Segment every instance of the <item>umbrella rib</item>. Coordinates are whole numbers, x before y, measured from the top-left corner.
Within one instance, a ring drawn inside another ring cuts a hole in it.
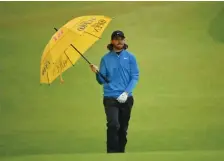
[[[48,71],[47,73],[48,83],[50,86],[49,76],[48,75]]]
[[[99,39],[100,39],[102,38],[95,35],[85,31],[83,32],[86,33]]]
[[[64,53],[68,59],[69,61],[72,65],[73,67],[74,65],[71,60],[68,56],[64,50]]]

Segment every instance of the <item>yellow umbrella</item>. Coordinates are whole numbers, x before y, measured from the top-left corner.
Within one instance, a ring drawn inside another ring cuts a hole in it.
[[[75,64],[77,60],[81,57],[85,59],[87,63],[91,64],[86,58],[83,54],[98,40],[99,40],[103,32],[110,22],[111,18],[105,16],[99,15],[93,15],[89,16],[84,16],[75,18],[67,23],[58,30],[55,28],[56,32],[51,38],[45,48],[41,58],[40,73],[40,83],[51,84],[59,75],[62,81],[63,81],[61,76],[63,72]],[[107,81],[106,77],[99,73],[103,78]]]

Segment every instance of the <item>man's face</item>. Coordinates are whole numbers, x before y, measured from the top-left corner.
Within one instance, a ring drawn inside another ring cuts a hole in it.
[[[119,50],[123,49],[125,43],[125,39],[121,37],[115,37],[111,42],[113,45],[115,49]]]

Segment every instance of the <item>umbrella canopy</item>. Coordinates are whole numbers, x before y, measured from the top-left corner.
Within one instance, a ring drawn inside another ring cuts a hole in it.
[[[67,23],[59,29],[57,31],[51,38],[45,48],[41,58],[40,73],[40,83],[50,84],[59,76],[69,68],[74,65],[81,56],[90,64],[90,63],[83,55],[96,41],[100,39],[103,32],[110,22],[111,18],[105,16],[99,15],[93,15],[89,16],[84,16],[75,18]]]

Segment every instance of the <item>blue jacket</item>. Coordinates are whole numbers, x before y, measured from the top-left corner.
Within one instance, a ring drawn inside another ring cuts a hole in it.
[[[132,92],[138,81],[139,77],[139,71],[135,56],[130,53],[126,50],[123,50],[119,55],[115,53],[117,52],[111,51],[102,57],[100,64],[100,67],[99,72],[101,73],[108,78],[109,82],[110,83],[106,83],[102,77],[98,74],[96,74],[96,80],[97,80],[99,84],[103,84],[104,90],[104,96],[114,97],[116,98],[125,91],[129,93],[129,96],[132,96]]]

